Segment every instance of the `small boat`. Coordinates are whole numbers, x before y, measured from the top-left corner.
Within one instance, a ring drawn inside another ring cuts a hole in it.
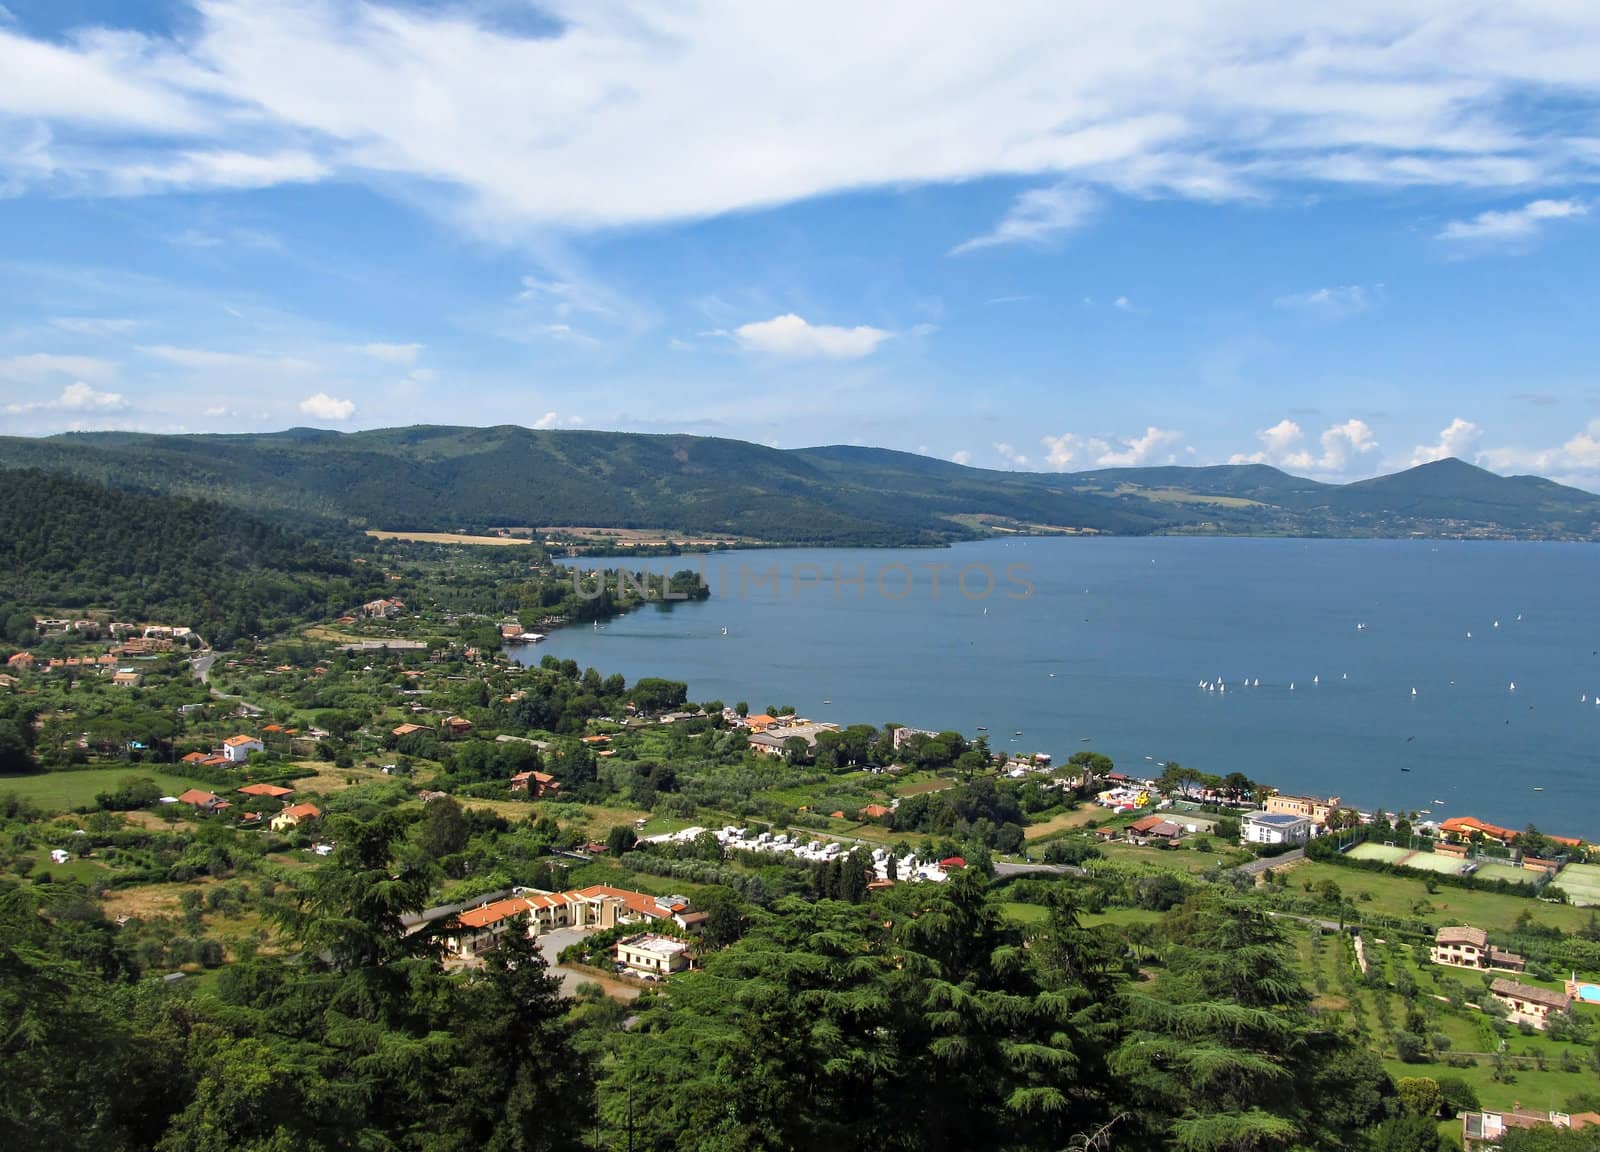
[[[1261,682],[1260,682],[1259,678],[1256,678],[1253,683],[1253,686],[1259,687]]]
[[[1348,673],[1343,673],[1341,679],[1344,680],[1348,680]]]
[[[1321,683],[1318,675],[1314,675],[1313,680],[1314,685]]]
[[[1537,792],[1541,792],[1544,790],[1543,786],[1534,786],[1533,790]]]
[[[1294,682],[1290,682],[1289,686],[1289,690],[1292,691],[1296,688]]]
[[[1400,770],[1403,773],[1408,773],[1412,770],[1407,767],[1401,767]]]
[[[1508,691],[1512,692],[1516,692],[1516,686],[1514,681],[1509,683]]]
[[[1441,807],[1445,806],[1446,802],[1440,799],[1435,799],[1431,802],[1434,804]]]
[[[825,705],[830,705],[833,703],[830,699],[826,699],[821,702]]]
[[[1090,742],[1093,738],[1086,736],[1081,738],[1080,737],[1080,742]]]
[[[1522,614],[1520,612],[1516,617],[1516,622],[1521,622],[1523,618]]]
[[[1411,696],[1416,698],[1417,694],[1417,690],[1413,687],[1411,690]]]
[[[1493,623],[1493,627],[1497,629],[1500,625],[1500,622],[1496,619]]]
[[[1014,734],[1019,737],[1023,735],[1023,730],[1016,730]]]
[[[721,627],[721,635],[726,636],[730,633],[726,626]]]
[[[987,727],[983,726],[977,726],[976,730],[980,732],[986,732],[988,731]]]

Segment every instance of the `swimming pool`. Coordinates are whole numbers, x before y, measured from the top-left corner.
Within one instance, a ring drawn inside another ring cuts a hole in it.
[[[1574,994],[1576,999],[1584,1002],[1600,1004],[1600,985],[1586,984],[1577,985]]]

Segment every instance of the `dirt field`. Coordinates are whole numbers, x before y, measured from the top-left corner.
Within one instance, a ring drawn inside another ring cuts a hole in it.
[[[1103,814],[1102,810],[1086,805],[1075,810],[1059,814],[1045,821],[1027,826],[1024,831],[1025,840],[1035,840],[1068,829],[1080,827]]]
[[[660,528],[640,529],[612,528],[585,526],[550,526],[537,529],[542,536],[553,540],[611,544],[624,548],[647,546],[659,546],[671,543],[693,546],[708,546],[722,544],[759,544],[763,542],[755,538],[730,535],[687,535]]]
[[[528,545],[532,541],[524,538],[467,535],[451,533],[427,532],[408,532],[373,530],[367,530],[366,534],[376,539],[448,544],[495,546]]]

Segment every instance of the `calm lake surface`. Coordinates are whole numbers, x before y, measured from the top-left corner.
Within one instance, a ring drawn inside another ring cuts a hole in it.
[[[688,681],[691,699],[793,706],[812,719],[961,730],[971,736],[983,725],[995,750],[1049,752],[1059,762],[1082,748],[1103,752],[1131,771],[1172,759],[1213,773],[1238,771],[1286,790],[1338,795],[1351,804],[1459,815],[1589,837],[1600,836],[1600,608],[1595,579],[1600,550],[1588,545],[1467,542],[1038,538],[966,544],[943,550],[768,550],[670,558],[582,559],[582,567],[624,565],[656,572],[703,566],[713,599],[648,608],[601,627],[561,630],[516,655],[534,661],[549,654],[633,679],[650,674]],[[1224,693],[1198,686],[1221,679]]]

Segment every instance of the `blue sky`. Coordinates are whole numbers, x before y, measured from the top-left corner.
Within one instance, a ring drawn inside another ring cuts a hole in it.
[[[991,467],[1045,469],[1257,459],[1327,479],[1360,477],[1447,455],[1600,488],[1600,289],[1600,7],[1355,2],[1314,16],[1269,3],[1011,6],[998,24],[989,8],[941,2],[641,5],[625,1],[365,3],[354,0],[0,0],[0,433],[115,427],[159,431],[267,431],[301,424],[346,429],[429,422],[689,431],[791,447],[839,441],[883,445]]]

